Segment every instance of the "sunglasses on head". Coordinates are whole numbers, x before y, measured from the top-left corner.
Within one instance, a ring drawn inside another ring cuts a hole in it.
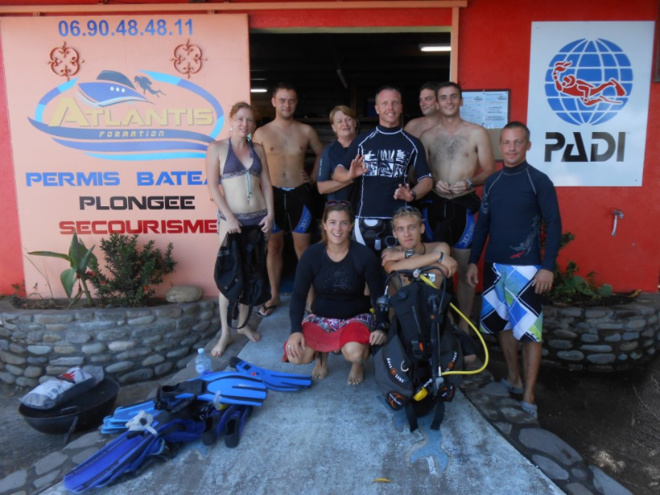
[[[330,200],[328,201],[327,201],[325,206],[327,207],[339,205],[344,206],[351,206],[350,202],[346,200]]]
[[[405,212],[412,212],[421,215],[420,211],[416,208],[409,205],[405,205],[398,208],[394,211],[394,216],[396,216]]]

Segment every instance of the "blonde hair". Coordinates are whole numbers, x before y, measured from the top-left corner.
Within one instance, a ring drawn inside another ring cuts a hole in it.
[[[404,217],[412,217],[416,219],[420,224],[423,223],[423,217],[420,211],[416,208],[408,205],[405,205],[395,210],[391,222],[393,229],[394,227],[394,222],[398,219]]]
[[[343,113],[354,120],[356,120],[356,115],[354,111],[349,107],[345,105],[336,105],[330,112],[329,116],[329,120],[332,126],[334,123],[334,116],[339,112]]]

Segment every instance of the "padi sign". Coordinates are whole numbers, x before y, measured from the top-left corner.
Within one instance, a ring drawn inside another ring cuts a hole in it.
[[[533,146],[528,155],[530,162],[548,174],[557,186],[641,186],[643,169],[653,32],[653,22],[595,22],[591,23],[533,23],[528,114],[528,125],[531,129]]]
[[[184,158],[204,158],[208,144],[217,138],[224,122],[224,113],[218,100],[202,87],[179,77],[152,71],[137,71],[130,77],[121,71],[103,70],[93,82],[73,79],[50,90],[39,100],[30,123],[40,131],[51,136],[59,145],[78,150],[92,157],[108,160],[127,161],[139,161]]]

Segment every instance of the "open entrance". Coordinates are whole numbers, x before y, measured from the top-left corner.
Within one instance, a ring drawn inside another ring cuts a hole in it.
[[[420,115],[418,103],[419,86],[428,81],[444,81],[449,79],[450,52],[423,52],[419,47],[428,45],[449,47],[451,34],[446,29],[432,32],[314,32],[296,33],[276,31],[250,33],[250,73],[252,90],[268,89],[280,81],[287,81],[297,88],[299,99],[296,117],[314,126],[324,142],[333,140],[327,119],[330,109],[339,104],[345,104],[354,108],[363,126],[370,124],[375,125],[374,94],[378,87],[386,84],[398,87],[402,90],[405,121]],[[252,93],[252,101],[261,120],[274,116],[269,93]]]
[[[270,88],[282,80],[296,87],[299,101],[296,111],[296,119],[314,127],[325,146],[335,139],[328,120],[330,110],[338,104],[348,105],[356,111],[361,131],[371,130],[378,122],[374,107],[375,92],[382,85],[391,85],[401,89],[404,108],[404,122],[421,115],[418,102],[420,86],[427,81],[448,81],[450,72],[450,52],[426,52],[421,50],[422,45],[449,48],[452,34],[444,27],[432,32],[419,30],[376,32],[293,32],[280,30],[251,32],[249,37],[250,45],[250,73],[253,103],[260,126],[275,117],[271,101]],[[285,239],[284,269],[281,288],[283,292],[291,291],[297,258],[289,235]],[[314,165],[314,155],[308,152],[306,164],[309,169]],[[322,210],[323,199],[319,194],[318,201]],[[318,240],[320,234],[316,231],[314,241]],[[265,92],[253,92],[260,89]]]

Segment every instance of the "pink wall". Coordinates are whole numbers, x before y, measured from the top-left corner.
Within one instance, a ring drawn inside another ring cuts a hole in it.
[[[651,82],[649,118],[643,181],[643,187],[558,188],[565,231],[573,232],[577,239],[562,255],[562,263],[568,258],[575,260],[581,268],[581,273],[596,271],[599,279],[613,284],[615,290],[657,290],[660,270],[660,236],[656,231],[660,221],[660,206],[656,190],[660,182],[660,169],[654,160],[660,153],[660,87]],[[549,2],[530,2],[526,0],[469,0],[469,7],[461,10],[459,57],[459,81],[465,88],[509,88],[511,92],[511,118],[526,120],[531,30],[531,23],[537,21],[559,21],[656,20],[658,15],[658,2],[654,0],[640,0],[623,4],[618,0],[602,0],[598,2],[579,2],[564,0]],[[405,26],[448,25],[451,21],[451,10],[400,9],[375,11],[262,11],[250,15],[250,28],[305,26]],[[11,284],[20,282],[23,278],[12,164],[5,106],[6,94],[3,80],[0,85],[0,203],[3,213],[4,235],[0,237],[0,293],[11,292]],[[612,222],[611,210],[616,208],[623,210],[626,217],[619,223],[616,237],[611,236]],[[65,2],[45,0],[37,3],[60,4]],[[80,0],[65,3],[83,4],[91,2]],[[4,73],[4,64],[0,59],[0,68]]]

